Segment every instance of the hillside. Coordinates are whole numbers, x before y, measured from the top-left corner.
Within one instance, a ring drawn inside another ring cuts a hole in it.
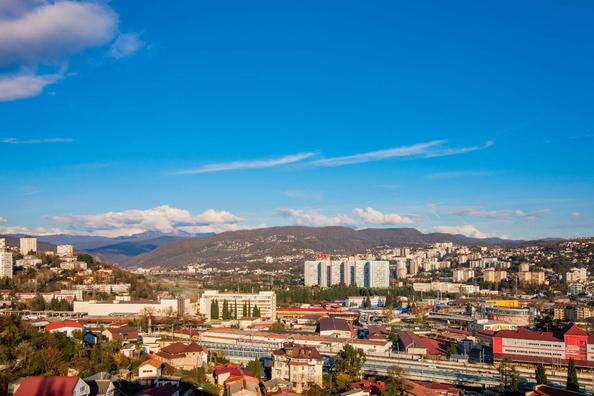
[[[327,227],[317,228],[297,226],[289,226],[227,232],[199,238],[188,238],[159,247],[152,251],[132,258],[122,264],[128,267],[145,267],[178,268],[191,263],[205,263],[210,266],[219,268],[241,266],[251,263],[262,263],[266,257],[281,258],[285,261],[311,259],[322,253],[341,255],[365,253],[366,249],[382,245],[397,246],[427,244],[439,242],[452,242],[459,245],[467,245],[478,244],[487,245],[501,240],[484,240],[468,238],[463,236],[438,233],[424,234],[413,228],[355,230],[344,227]]]

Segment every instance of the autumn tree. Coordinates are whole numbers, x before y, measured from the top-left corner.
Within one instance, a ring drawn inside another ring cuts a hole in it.
[[[366,360],[366,355],[362,349],[355,349],[351,344],[346,344],[343,349],[337,355],[335,359],[336,361],[336,370],[339,372],[343,372],[350,376],[354,378],[359,378],[364,364]]]

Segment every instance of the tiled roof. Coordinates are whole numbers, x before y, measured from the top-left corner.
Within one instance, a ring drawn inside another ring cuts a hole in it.
[[[322,318],[319,323],[318,327],[318,331],[327,331],[331,330],[346,331],[351,331],[347,321],[343,319],[339,318]]]
[[[562,329],[562,333],[565,335],[578,336],[587,336],[587,335],[580,327],[573,323],[566,326],[566,327]]]
[[[50,323],[44,327],[49,331],[62,328],[69,327],[81,329],[83,328],[83,325],[78,322],[65,320],[67,321],[62,321]]]
[[[71,396],[80,378],[72,376],[50,376],[46,377],[40,376],[28,376],[22,383],[16,392],[14,396],[29,396],[33,395],[40,396]]]
[[[139,367],[143,367],[144,366],[149,365],[156,368],[160,368],[163,363],[160,361],[156,359],[150,359],[140,364]]]
[[[168,354],[183,354],[191,352],[203,352],[207,351],[196,343],[193,340],[190,344],[186,344],[182,342],[173,343],[165,347],[161,348],[161,352]]]
[[[286,356],[290,358],[303,359],[322,359],[322,356],[315,347],[311,347],[304,345],[300,345],[292,343],[285,343],[283,348],[275,350],[271,353],[281,356]]]
[[[536,340],[557,342],[561,342],[564,340],[562,332],[543,332],[529,331],[523,328],[519,328],[518,330],[501,330],[495,333],[493,337],[496,338],[521,339],[528,340]]]
[[[223,374],[228,373],[231,375],[242,376],[240,375],[254,376],[252,372],[247,370],[242,370],[237,368],[231,367],[220,367],[216,369],[215,370],[215,375],[218,376]]]

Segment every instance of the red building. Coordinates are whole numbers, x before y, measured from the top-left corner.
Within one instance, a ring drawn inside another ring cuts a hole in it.
[[[519,362],[557,364],[567,364],[570,357],[575,360],[576,366],[583,367],[594,367],[594,336],[588,336],[578,325],[570,324],[561,331],[551,332],[540,332],[530,331],[523,328],[516,330],[502,330],[495,333],[493,337],[493,351],[495,360],[508,359]]]

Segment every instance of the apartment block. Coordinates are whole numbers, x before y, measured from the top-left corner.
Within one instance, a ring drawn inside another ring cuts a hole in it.
[[[455,282],[466,282],[470,279],[475,277],[475,275],[474,270],[470,269],[456,269],[458,270],[453,270],[453,277],[452,281]]]
[[[30,252],[32,251],[36,253],[37,251],[37,239],[33,237],[29,236],[24,236],[26,237],[20,238],[20,250],[21,254],[26,255]]]
[[[12,278],[13,276],[13,257],[11,252],[0,252],[0,278],[5,277]]]
[[[276,320],[276,296],[275,292],[269,291],[264,291],[257,293],[221,293],[215,290],[206,290],[200,298],[199,307],[200,313],[204,315],[209,320],[211,320],[211,308],[214,301],[217,301],[219,309],[219,318],[222,318],[223,307],[225,300],[233,317],[237,306],[237,319],[243,317],[243,307],[245,303],[252,311],[256,305],[260,311],[260,317],[272,320]],[[251,317],[252,313],[248,313],[246,317]]]
[[[74,249],[73,245],[58,245],[57,248],[57,256],[62,257],[72,257],[74,253]]]
[[[292,342],[285,343],[283,347],[272,352],[272,360],[271,375],[272,379],[283,379],[291,382],[291,384],[296,392],[302,392],[315,384],[322,386],[322,374],[323,361],[322,356],[315,347],[304,345],[298,345]]]
[[[322,261],[306,261],[304,267],[304,278],[305,286],[312,286],[317,285],[326,287],[343,283],[347,285],[355,284],[361,287],[389,287],[389,261],[346,260],[342,261],[320,260]]]

